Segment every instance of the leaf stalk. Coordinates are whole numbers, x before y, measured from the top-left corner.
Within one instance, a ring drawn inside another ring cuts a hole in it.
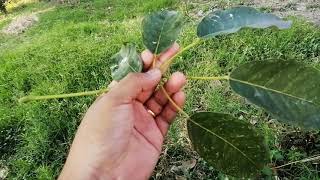
[[[54,99],[67,98],[84,96],[97,95],[104,93],[108,91],[108,89],[104,88],[99,90],[82,92],[65,94],[48,95],[40,96],[26,96],[19,99],[19,103],[24,103],[36,100],[45,100]],[[199,44],[202,40],[203,39],[197,38],[190,44],[181,50],[167,61],[160,66],[160,69],[162,73],[166,72],[169,67],[172,63],[174,59],[182,54],[186,51]],[[170,100],[175,107],[182,113],[188,117],[189,117],[187,113],[185,113],[182,109],[178,107],[167,93],[163,87],[164,94],[168,95],[169,102]],[[155,62],[157,57],[154,54],[153,63],[153,67],[155,66]]]
[[[178,111],[179,112],[185,116],[189,119],[190,119],[190,116],[184,111],[183,110],[183,109],[178,106],[169,95],[163,86],[161,86],[161,90],[162,90],[166,97],[169,101]]]
[[[224,76],[210,77],[200,77],[190,76],[188,77],[187,78],[187,79],[194,80],[229,80],[229,76]]]
[[[63,94],[50,95],[40,96],[26,96],[19,99],[19,103],[24,103],[35,100],[46,100],[53,99],[68,98],[75,97],[86,96],[95,95],[99,95],[108,91],[107,87],[102,89],[92,91],[88,91],[75,93]]]
[[[186,51],[192,48],[197,45],[201,42],[202,42],[202,39],[198,38],[196,38],[192,43],[182,49],[176,54],[168,60],[161,65],[160,68],[161,72],[164,73],[165,73],[176,58],[177,57],[184,53]]]

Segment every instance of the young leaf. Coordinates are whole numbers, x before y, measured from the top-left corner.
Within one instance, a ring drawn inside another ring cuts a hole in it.
[[[283,21],[278,17],[274,15],[266,13],[262,13],[250,7],[237,7],[232,9],[221,11],[216,11],[209,14],[202,20],[198,26],[197,31],[197,35],[201,38],[210,38],[218,35],[234,33],[245,27],[256,28],[265,28],[273,26],[279,27],[277,28],[282,29],[286,29],[290,27],[292,23],[291,21]]]
[[[312,67],[308,67],[298,62],[282,61],[255,61],[242,65],[231,73],[230,78],[230,84],[232,89],[237,93],[246,98],[254,104],[263,108],[267,111],[276,116],[280,120],[284,122],[308,128],[320,128],[320,71]]]
[[[156,12],[152,14],[145,17],[142,23],[143,29],[143,42],[146,47],[154,54],[159,54],[164,51],[168,49],[177,39],[180,33],[182,26],[182,19],[183,19],[181,14],[175,11],[172,11],[164,10],[162,11]]]
[[[269,160],[269,152],[265,142],[264,137],[255,131],[253,126],[250,123],[236,119],[230,115],[210,112],[201,112],[193,115],[187,123],[189,137],[195,149],[199,154],[202,157],[209,163],[217,169],[228,175],[236,177],[252,177],[261,171]]]
[[[141,72],[143,67],[143,64],[141,59],[138,53],[137,53],[135,45],[133,44],[128,43],[128,44],[122,46],[121,50],[116,54],[111,57],[111,64],[110,69],[111,67],[111,73],[113,80],[119,81],[127,75],[128,73],[133,72]]]

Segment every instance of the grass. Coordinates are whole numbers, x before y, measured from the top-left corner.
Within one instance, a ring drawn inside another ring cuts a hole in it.
[[[18,104],[16,100],[25,95],[38,95],[64,93],[98,89],[106,86],[111,80],[109,66],[109,57],[118,51],[123,42],[136,42],[140,51],[144,49],[141,39],[140,24],[144,14],[163,8],[180,9],[179,1],[159,0],[144,1],[140,0],[95,0],[93,1],[83,1],[74,5],[62,5],[42,2],[29,4],[19,8],[11,10],[11,15],[0,18],[0,29],[8,24],[15,16],[41,10],[55,6],[54,10],[39,14],[40,22],[19,36],[9,36],[0,34],[0,165],[9,167],[8,179],[55,179],[59,173],[63,164],[70,144],[83,114],[93,101],[95,97],[85,97]],[[292,18],[294,22],[293,28],[283,31],[279,31],[275,29],[259,30],[244,30],[239,33],[229,36],[207,41],[184,54],[171,69],[182,71],[189,76],[209,76],[226,75],[240,64],[256,60],[280,59],[301,61],[311,64],[320,69],[319,61],[320,47],[320,32],[319,28],[303,21]],[[196,111],[217,111],[230,113],[237,117],[252,122],[265,134],[269,145],[273,153],[272,161],[274,165],[278,165],[301,158],[307,157],[320,152],[319,139],[315,138],[314,146],[312,152],[295,144],[289,144],[286,138],[291,137],[294,128],[282,125],[273,119],[260,109],[254,107],[238,96],[232,93],[226,82],[210,81],[190,81],[186,87],[187,97],[186,111],[190,114]],[[192,179],[214,179],[224,176],[216,171],[202,160],[191,149],[186,134],[184,117],[179,117],[170,130],[169,137],[165,146],[165,150],[154,174],[153,179],[164,179],[182,176]],[[291,179],[295,177],[310,179],[316,179],[319,174],[319,167],[311,163],[305,163],[279,171],[279,176]],[[195,38],[194,25],[192,17],[187,20],[187,25],[179,41],[183,45],[189,44]],[[197,164],[192,169],[171,171],[172,167],[179,167],[181,163],[191,159],[197,159]],[[311,132],[302,132],[293,139],[303,139],[304,135],[309,134],[318,137],[319,134]]]

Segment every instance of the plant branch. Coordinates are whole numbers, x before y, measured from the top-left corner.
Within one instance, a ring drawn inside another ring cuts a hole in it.
[[[160,68],[160,69],[163,75],[166,72],[175,59],[177,57],[184,53],[186,51],[197,45],[201,42],[201,40],[200,38],[196,38],[192,43],[185,47],[172,57],[161,65]],[[161,90],[162,90],[166,97],[169,101],[178,111],[189,119],[190,119],[190,116],[177,105],[169,95],[163,86],[160,86]]]
[[[26,96],[19,99],[19,103],[23,103],[35,100],[46,100],[51,99],[66,98],[83,96],[87,96],[100,94],[109,91],[106,89],[99,89],[101,90],[92,91],[80,92],[76,93],[64,94],[53,95],[37,96]],[[171,58],[160,66],[160,69],[162,73],[166,72],[169,67],[172,63],[175,58],[179,56],[186,51],[197,45],[201,42],[201,38],[197,38],[190,44],[181,50]],[[182,113],[188,117],[189,117],[182,109],[178,107],[170,97],[169,95],[168,97],[169,101]],[[154,68],[155,64],[157,56],[155,55],[154,54],[153,61],[153,66]],[[168,95],[164,88],[162,87],[165,94]]]
[[[274,169],[277,169],[287,166],[294,164],[307,162],[311,161],[320,160],[320,155],[316,155],[316,156],[311,157],[296,161],[285,164],[280,166],[274,167]]]
[[[169,66],[172,64],[176,57],[180,56],[182,54],[186,51],[199,44],[202,40],[203,39],[197,38],[192,42],[192,43],[185,47],[172,57],[161,65],[160,68],[161,72],[164,73],[168,70]]]
[[[194,80],[228,80],[229,78],[229,76],[224,76],[210,77],[198,77],[191,76],[187,77],[187,79]]]
[[[41,96],[26,96],[19,99],[19,102],[22,103],[23,103],[35,100],[47,100],[51,99],[68,98],[73,97],[86,96],[95,95],[99,95],[108,91],[108,89],[107,88],[103,88],[103,89],[91,91],[82,92],[66,94],[49,95]]]
[[[157,56],[158,55],[154,54],[152,62],[152,67],[153,69],[156,65]]]
[[[163,92],[164,93],[166,97],[169,101],[178,111],[180,113],[187,117],[189,120],[190,118],[190,116],[184,111],[183,110],[183,109],[178,106],[169,95],[163,86],[160,87]]]
[[[186,51],[190,49],[199,44],[202,40],[203,39],[197,38],[192,42],[192,43],[182,49],[176,54],[168,60],[161,65],[160,68],[160,69],[163,75],[166,72],[175,59],[185,52]],[[169,101],[178,111],[189,119],[190,119],[190,116],[177,105],[169,95],[163,86],[160,86],[161,90],[162,90],[166,97]]]

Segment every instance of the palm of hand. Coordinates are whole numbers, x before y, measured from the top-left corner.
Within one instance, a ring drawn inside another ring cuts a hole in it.
[[[119,139],[115,142],[117,147],[122,147],[116,152],[119,152],[117,159],[121,159],[115,171],[118,176],[126,174],[134,174],[136,178],[130,176],[131,179],[147,179],[154,168],[161,152],[161,147],[163,143],[164,137],[168,131],[169,125],[177,113],[175,108],[168,100],[162,90],[158,90],[154,93],[154,87],[143,91],[132,101],[123,103],[117,107],[113,113],[115,114],[114,119],[126,119],[117,131]],[[167,83],[164,86],[168,93],[177,104],[177,105],[182,106],[185,98],[181,88],[185,83],[184,75],[180,73],[174,73]],[[155,117],[147,111],[150,110],[154,113]],[[116,87],[115,90],[120,91]]]
[[[114,171],[117,177],[128,174],[130,174],[130,177],[123,177],[123,179],[146,179],[150,176],[150,172],[152,172],[157,162],[159,156],[161,152],[161,146],[163,142],[163,136],[155,121],[154,117],[149,114],[143,104],[136,101],[131,104],[127,105],[129,107],[125,108],[128,112],[118,112],[121,113],[127,113],[132,117],[128,121],[130,130],[128,130],[132,132],[123,134],[118,137],[123,138],[128,140],[126,141],[117,141],[120,142],[124,142],[124,144],[119,146],[119,144],[114,146],[123,147],[120,149],[118,149],[119,154],[118,155],[121,160],[118,165]],[[131,176],[134,175],[135,177]]]
[[[115,171],[114,171],[117,177],[130,174],[130,177],[123,177],[123,179],[148,179],[150,176],[159,158],[164,138],[168,130],[170,124],[176,115],[177,109],[169,102],[164,92],[160,89],[155,92],[155,86],[150,86],[143,84],[147,87],[140,89],[139,93],[130,101],[124,102],[118,106],[117,110],[114,111],[115,116],[114,117],[115,121],[121,119],[126,119],[122,125],[119,125],[118,134],[119,139],[114,143],[118,147],[117,154],[119,161]],[[170,97],[171,96],[178,106],[183,106],[185,100],[185,96],[181,89],[186,82],[184,75],[181,73],[174,73],[164,86],[164,87]],[[145,69],[149,68],[154,55],[150,54],[142,53],[142,58],[144,61]],[[162,55],[162,62],[174,55],[178,48],[176,46],[175,48],[169,49],[167,53]],[[120,94],[126,84],[131,82],[124,80],[115,86],[113,90]],[[132,77],[131,79],[129,76],[130,81],[138,82],[142,79]],[[151,115],[147,110],[150,110],[155,114]]]
[[[60,179],[80,178],[85,179],[146,179],[150,177],[160,155],[164,138],[170,125],[177,113],[177,109],[168,101],[167,97],[162,90],[155,90],[161,78],[161,73],[158,69],[144,73],[138,73],[129,75],[113,86],[109,92],[97,99],[95,103],[90,107],[80,125],[78,131],[71,147],[67,161],[61,174]],[[181,89],[187,81],[182,73],[174,73],[166,83],[164,87],[168,94],[175,102],[178,106],[182,107],[185,100],[185,96]],[[172,48],[160,56],[159,61],[163,62],[171,57],[178,51],[179,47],[176,43]],[[149,69],[154,55],[148,51],[144,51],[142,55],[145,70]],[[148,112],[148,110],[152,111],[155,117]]]

